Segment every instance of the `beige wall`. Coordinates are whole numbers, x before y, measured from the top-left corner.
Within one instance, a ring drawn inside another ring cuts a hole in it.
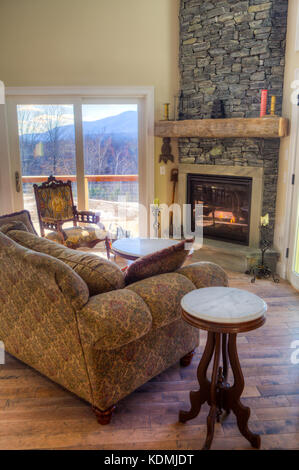
[[[287,203],[287,189],[290,182],[288,176],[289,163],[291,154],[290,141],[290,136],[281,140],[279,163],[279,174],[278,183],[277,206],[276,223],[275,234],[275,246],[282,252],[282,266],[284,263],[284,249],[287,242],[286,237],[287,228],[289,221],[290,208]],[[296,24],[297,22],[297,12],[299,4],[299,0],[289,0],[287,39],[286,48],[286,59],[284,83],[283,110],[283,116],[287,117],[291,120],[292,112],[291,94],[294,90],[290,87],[295,78],[295,71],[299,66],[299,52],[295,51]]]
[[[178,53],[179,37],[178,14],[179,0],[0,0],[0,78],[8,86],[105,86],[154,86],[156,119],[162,117],[162,103],[172,101],[178,89]],[[158,138],[156,144],[155,184],[157,197],[168,203],[170,192],[169,176],[170,164],[166,168],[166,176],[160,176],[158,157],[160,150]]]

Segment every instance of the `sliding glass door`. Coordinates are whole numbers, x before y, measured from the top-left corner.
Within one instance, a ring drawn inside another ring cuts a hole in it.
[[[140,138],[139,134],[140,106],[138,99],[91,99],[74,97],[44,98],[33,97],[8,99],[9,132],[13,158],[14,177],[16,188],[15,199],[15,211],[24,208],[30,211],[37,230],[39,229],[33,190],[33,184],[45,181],[52,174],[59,179],[72,181],[75,202],[80,209],[87,209],[101,213],[101,221],[105,227],[120,236],[139,236],[139,223],[138,204],[140,200],[139,182],[140,158],[139,146]]]
[[[82,105],[82,121],[84,153],[85,180],[87,188],[89,210],[100,211],[102,223],[112,231],[124,235],[138,236],[139,231],[138,224],[138,206],[139,198],[138,175],[138,104],[96,104],[88,102]],[[125,223],[121,214],[126,211],[126,220]]]

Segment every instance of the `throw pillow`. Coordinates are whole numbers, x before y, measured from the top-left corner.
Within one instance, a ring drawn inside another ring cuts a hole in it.
[[[178,269],[182,266],[189,253],[190,249],[186,249],[185,244],[192,243],[193,239],[184,240],[172,246],[149,255],[140,258],[130,265],[127,270],[125,276],[125,281],[126,285],[139,281],[143,279],[157,275],[176,271]]]

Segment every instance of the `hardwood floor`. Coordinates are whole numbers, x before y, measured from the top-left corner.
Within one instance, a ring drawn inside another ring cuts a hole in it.
[[[189,390],[197,388],[196,371],[205,340],[205,333],[201,333],[201,345],[194,358],[191,366],[184,369],[177,364],[142,387],[120,402],[110,425],[101,427],[97,422],[90,406],[15,359],[6,354],[6,364],[0,367],[0,449],[155,449],[200,449],[205,437],[208,406],[204,406],[199,417],[183,425],[178,423],[178,410],[189,408]],[[247,276],[230,272],[230,285],[246,289],[260,295],[269,305],[267,324],[258,330],[240,335],[238,341],[239,354],[246,382],[243,403],[251,407],[252,412],[250,422],[251,431],[261,433],[263,449],[299,449],[299,365],[292,365],[290,358],[293,351],[290,347],[292,340],[299,340],[299,294],[285,282],[278,284],[259,280],[253,286]],[[239,434],[233,415],[221,424],[217,424],[212,449],[250,449],[250,444]]]

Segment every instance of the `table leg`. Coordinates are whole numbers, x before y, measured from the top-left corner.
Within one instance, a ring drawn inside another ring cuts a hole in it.
[[[206,378],[207,370],[213,355],[215,347],[215,340],[216,334],[208,331],[208,336],[206,346],[197,371],[197,376],[200,387],[198,391],[191,391],[190,396],[191,408],[189,412],[180,410],[179,415],[179,421],[183,423],[187,421],[195,418],[199,414],[202,404],[208,401],[209,397],[211,382]]]
[[[210,388],[210,403],[211,408],[207,420],[207,435],[205,443],[202,450],[209,450],[211,446],[214,435],[214,430],[217,412],[217,405],[218,407],[217,398],[217,388],[218,372],[220,356],[220,345],[221,337],[218,332],[216,335],[216,340],[214,360],[212,376],[212,380]]]
[[[226,334],[222,334],[222,348],[223,368],[223,385],[225,388],[230,386],[227,382],[229,365],[228,358],[228,335]],[[230,413],[230,409],[229,408],[224,406],[223,403],[223,398],[222,400],[222,404],[225,411],[227,417]],[[223,397],[223,391],[221,391],[222,395]]]
[[[222,348],[223,366],[223,373],[224,381],[227,382],[228,372],[228,367],[227,348],[227,334],[222,334]]]
[[[251,444],[255,448],[259,449],[261,444],[260,436],[251,432],[248,427],[248,423],[250,415],[250,408],[246,407],[239,401],[244,388],[244,379],[238,356],[236,343],[237,335],[235,334],[230,334],[229,337],[228,350],[230,362],[234,378],[234,385],[228,389],[226,395],[226,406],[233,411],[236,416],[238,427],[241,433]]]

